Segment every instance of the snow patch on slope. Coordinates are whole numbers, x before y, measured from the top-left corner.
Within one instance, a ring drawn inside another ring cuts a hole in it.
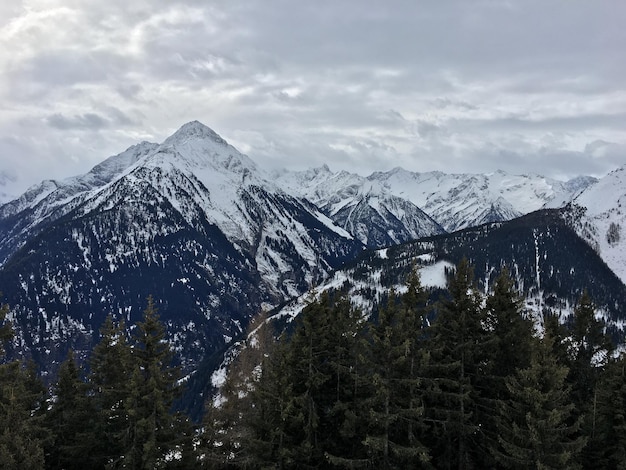
[[[580,235],[590,241],[604,261],[626,285],[626,165],[607,175],[581,193],[574,201],[576,205],[585,208],[585,213],[582,217],[582,221],[576,227]],[[591,226],[591,231],[587,228]]]

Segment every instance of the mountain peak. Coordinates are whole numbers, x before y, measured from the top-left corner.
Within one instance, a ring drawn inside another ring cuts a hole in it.
[[[196,120],[194,120],[185,124],[181,127],[172,135],[166,139],[165,143],[170,144],[176,142],[184,142],[193,139],[209,139],[219,144],[226,145],[229,145],[225,140],[209,127]]]

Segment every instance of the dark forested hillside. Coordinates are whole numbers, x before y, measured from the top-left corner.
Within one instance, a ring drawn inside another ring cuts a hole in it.
[[[342,287],[325,291],[317,300],[311,300],[293,322],[287,333],[272,329],[273,323],[261,320],[247,338],[246,344],[230,367],[217,399],[208,399],[201,437],[201,462],[208,468],[381,468],[467,469],[476,468],[614,468],[621,458],[624,403],[623,371],[625,356],[616,355],[586,291],[578,300],[569,325],[561,325],[548,316],[543,333],[538,336],[506,268],[498,272],[492,291],[485,300],[476,283],[473,266],[464,258],[454,269],[440,300],[433,304],[416,274],[409,275],[400,295],[393,287],[375,315],[366,320],[363,312],[353,304]],[[432,308],[439,312],[432,322],[425,321]]]
[[[623,322],[626,309],[626,287],[607,266],[593,249],[574,232],[559,210],[541,210],[510,221],[484,225],[450,234],[427,238],[386,249],[384,258],[376,251],[369,251],[345,269],[356,279],[366,280],[373,270],[382,270],[379,281],[388,287],[402,282],[415,263],[424,264],[419,260],[425,256],[429,259],[427,264],[445,260],[455,265],[465,256],[475,268],[477,282],[483,292],[493,284],[496,275],[503,266],[507,266],[519,290],[538,309],[568,310],[586,289],[599,309],[603,310],[609,319],[609,327],[614,334],[621,335],[610,323]]]

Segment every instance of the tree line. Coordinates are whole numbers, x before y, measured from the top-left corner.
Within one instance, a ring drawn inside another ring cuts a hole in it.
[[[165,338],[165,330],[159,319],[153,300],[149,298],[142,320],[136,324],[132,336],[128,334],[124,321],[115,322],[109,316],[102,327],[100,340],[91,353],[88,374],[79,364],[72,351],[60,366],[57,379],[50,391],[46,390],[33,365],[24,365],[19,360],[1,363],[0,368],[0,468],[21,470],[58,469],[122,469],[195,468],[195,456],[191,449],[194,431],[189,419],[183,414],[173,412],[172,405],[180,390],[178,369],[172,366],[172,352]],[[0,338],[3,343],[11,339],[13,334],[10,325],[4,321],[9,308],[5,304],[0,311]]]
[[[528,469],[624,468],[626,460],[626,403],[625,356],[615,354],[589,296],[584,292],[571,319],[565,325],[547,311],[539,328],[524,313],[523,304],[506,269],[502,270],[487,298],[477,290],[471,265],[463,259],[449,280],[446,295],[433,303],[415,271],[400,294],[394,290],[368,321],[341,292],[325,293],[299,314],[291,331],[282,333],[277,342],[268,322],[259,323],[232,367],[217,399],[208,402],[199,452],[203,468],[267,468],[472,469],[483,468]]]
[[[162,468],[247,469],[366,468],[373,469],[572,468],[623,468],[626,461],[626,357],[615,353],[588,295],[583,293],[570,320],[562,325],[557,316],[546,313],[540,327],[524,314],[523,303],[506,268],[502,270],[486,299],[477,289],[471,265],[464,259],[450,276],[445,294],[434,303],[414,270],[401,293],[392,289],[368,319],[343,292],[328,292],[310,303],[287,328],[274,331],[273,323],[262,317],[253,322],[244,347],[234,360],[218,394],[207,399],[203,422],[194,426],[184,414],[174,412],[172,405],[182,388],[179,371],[172,364],[172,354],[152,299],[130,335],[124,322],[106,319],[85,370],[70,351],[49,394],[32,366],[5,360],[0,366],[0,469],[151,469]],[[12,338],[11,326],[3,322],[9,308],[0,309],[0,341]]]

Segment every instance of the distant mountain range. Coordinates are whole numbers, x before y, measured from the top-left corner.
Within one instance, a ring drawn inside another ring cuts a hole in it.
[[[413,173],[400,168],[385,172],[375,172],[367,178],[345,172],[333,173],[326,166],[303,172],[276,172],[274,176],[286,189],[310,200],[330,214],[337,214],[345,208],[353,208],[368,202],[375,211],[380,207],[387,208],[387,200],[410,202],[430,217],[447,232],[451,232],[484,223],[508,220],[539,209],[561,207],[571,201],[587,188],[598,181],[592,177],[580,177],[563,182],[536,175],[510,175],[502,171],[489,174],[447,174],[439,172]],[[438,232],[436,227],[425,227],[420,236],[430,229],[431,234]]]
[[[486,175],[430,173],[412,173],[399,168],[365,177],[345,172],[332,172],[327,166],[302,172],[264,170],[206,126],[196,121],[186,124],[161,144],[142,142],[102,162],[86,174],[59,181],[44,181],[0,207],[0,289],[12,309],[10,316],[18,331],[12,353],[30,355],[51,374],[70,347],[87,355],[107,314],[138,321],[149,294],[153,296],[184,371],[193,377],[200,367],[210,372],[216,356],[244,331],[251,317],[262,310],[274,310],[310,291],[341,279],[355,283],[354,299],[369,302],[365,293],[400,280],[407,268],[417,261],[433,285],[443,282],[443,267],[453,265],[463,255],[470,257],[486,290],[491,276],[503,263],[513,267],[520,290],[535,305],[566,310],[585,287],[589,289],[613,326],[620,324],[625,303],[626,253],[622,231],[626,193],[625,166],[599,180],[585,176],[564,183],[535,175],[510,175],[500,171]]]

